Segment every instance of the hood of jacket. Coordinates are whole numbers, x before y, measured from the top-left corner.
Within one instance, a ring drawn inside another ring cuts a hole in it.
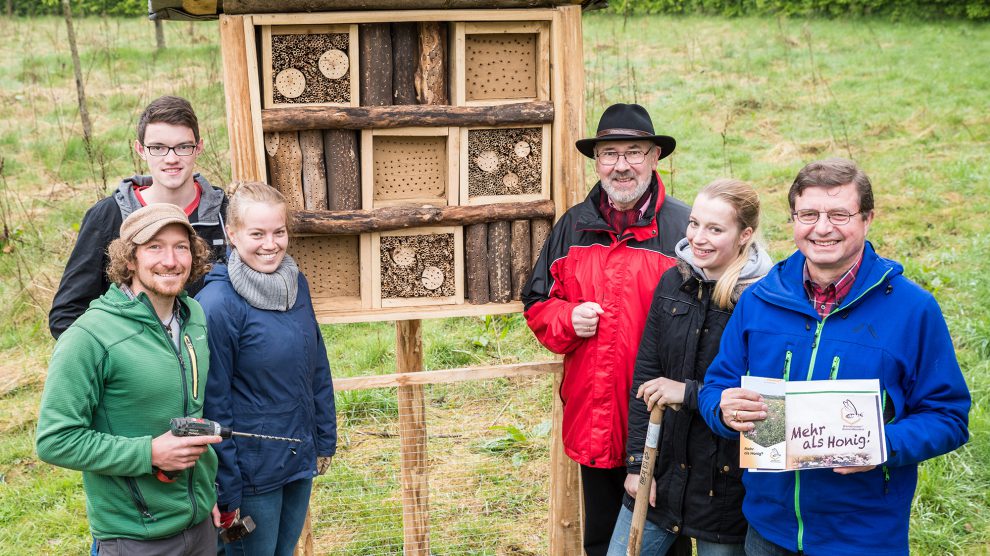
[[[750,248],[748,259],[739,276],[739,282],[747,285],[765,276],[774,266],[768,252],[755,241]],[[689,268],[692,273],[707,280],[704,271],[695,265],[693,253],[687,238],[682,238],[675,247],[675,253],[678,259],[686,264],[678,266],[685,268]]]
[[[196,211],[196,219],[192,226],[203,225],[214,225],[221,224],[220,220],[222,216],[220,209],[224,199],[224,193],[222,189],[212,186],[200,173],[194,173],[193,178],[200,186],[202,192],[199,204]],[[123,179],[114,193],[114,198],[120,209],[122,219],[126,219],[131,213],[142,207],[142,205],[135,194],[135,188],[151,186],[153,182],[151,176],[145,175],[136,175]]]

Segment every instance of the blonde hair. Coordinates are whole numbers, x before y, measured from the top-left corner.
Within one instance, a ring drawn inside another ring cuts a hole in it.
[[[287,222],[288,220],[288,212],[285,198],[278,190],[264,183],[255,181],[243,181],[234,183],[227,189],[228,203],[226,218],[227,224],[231,229],[240,229],[243,223],[244,206],[249,203],[259,203],[271,206],[281,205]]]
[[[740,231],[751,228],[753,232],[745,243],[741,245],[736,257],[717,280],[713,294],[713,301],[719,308],[732,309],[735,303],[734,294],[739,282],[739,277],[749,258],[750,249],[756,243],[760,212],[760,203],[758,194],[752,185],[739,180],[725,178],[715,180],[704,187],[699,193],[711,199],[719,199],[730,205],[734,210]]]

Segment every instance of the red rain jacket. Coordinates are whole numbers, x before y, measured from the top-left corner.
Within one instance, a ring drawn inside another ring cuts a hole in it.
[[[639,221],[617,237],[600,214],[599,199],[603,192],[599,182],[584,201],[568,210],[554,227],[540,255],[523,295],[526,321],[538,340],[550,351],[564,355],[564,374],[560,392],[564,407],[562,436],[565,452],[578,463],[595,468],[612,468],[624,466],[624,451],[627,435],[628,403],[636,354],[654,291],[662,274],[675,264],[674,245],[685,235],[690,207],[666,194],[663,184],[656,175],[654,201]],[[605,312],[600,316],[596,335],[587,339],[576,336],[570,315],[576,306],[587,301],[597,302]]]

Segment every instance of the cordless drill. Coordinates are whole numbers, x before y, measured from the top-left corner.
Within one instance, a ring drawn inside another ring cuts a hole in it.
[[[170,428],[173,435],[177,437],[212,436],[219,436],[225,439],[229,439],[233,436],[256,438],[264,440],[281,441],[295,443],[302,443],[300,439],[263,435],[258,434],[237,432],[214,421],[202,418],[183,417],[170,419]],[[155,467],[155,474],[161,482],[172,483],[181,471],[166,471]]]

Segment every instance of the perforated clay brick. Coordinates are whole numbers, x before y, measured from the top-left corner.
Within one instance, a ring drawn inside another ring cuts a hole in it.
[[[359,238],[355,236],[335,236],[331,237],[293,237],[290,241],[288,251],[308,280],[312,296],[317,297],[345,297],[360,298],[360,257]]]
[[[506,34],[470,34],[465,36],[465,100],[478,100],[532,98],[537,97],[537,34],[529,33],[510,33]]]
[[[541,128],[508,128],[504,129],[468,130],[468,193],[470,197],[527,194],[540,193],[542,184],[542,157],[543,149]]]
[[[446,198],[446,174],[447,157],[446,152],[447,138],[442,136],[434,137],[412,136],[375,136],[373,149],[374,173],[374,200],[396,200],[418,198]]]
[[[453,233],[442,233],[407,236],[382,236],[380,257],[381,267],[381,295],[383,299],[424,297],[441,298],[455,295],[454,238]]]
[[[273,100],[275,104],[288,103],[337,103],[346,104],[350,102],[350,73],[346,71],[341,72],[340,65],[346,60],[349,44],[349,35],[345,33],[332,33],[328,34],[272,34],[272,73]],[[302,90],[296,97],[289,98],[282,94],[281,90],[288,86],[288,94],[296,94],[300,85],[296,82],[299,76],[290,71],[285,70],[296,69],[304,81]],[[324,71],[333,75],[342,73],[341,77],[334,79],[327,78]],[[338,50],[340,54],[323,55],[332,50]],[[320,65],[321,56],[324,60],[322,72]],[[283,82],[279,83],[278,78],[281,74]],[[290,76],[297,78],[290,80]]]

